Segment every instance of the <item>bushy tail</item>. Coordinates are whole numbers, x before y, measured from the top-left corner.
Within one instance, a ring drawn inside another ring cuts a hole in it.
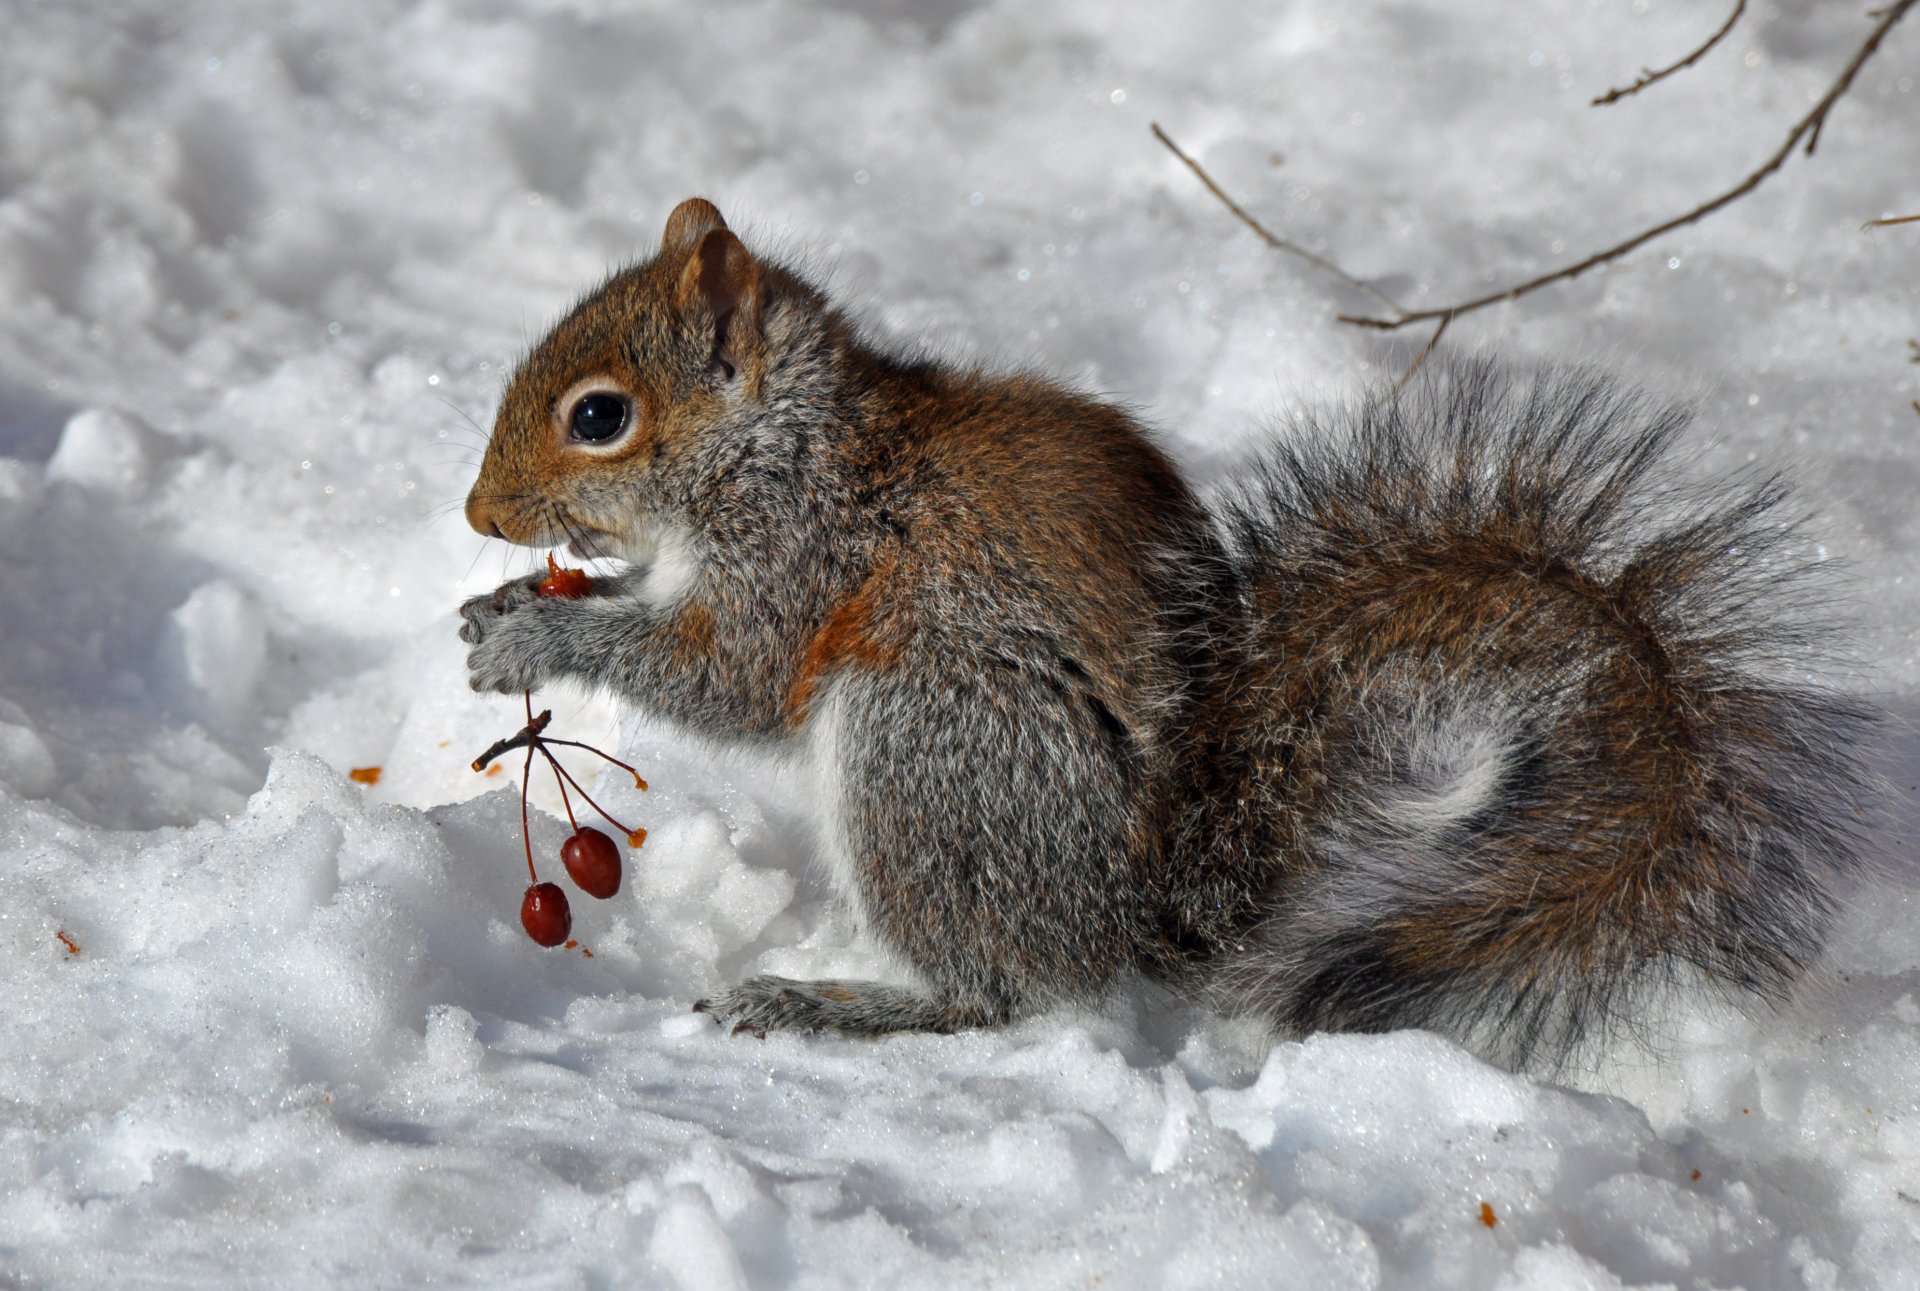
[[[1241,810],[1220,832],[1270,857],[1258,924],[1214,981],[1229,1011],[1263,1013],[1287,1031],[1435,1026],[1511,1063],[1560,1058],[1591,1029],[1632,1021],[1634,997],[1681,974],[1775,998],[1821,949],[1837,883],[1856,863],[1867,779],[1858,752],[1874,711],[1805,670],[1824,643],[1809,598],[1807,541],[1781,513],[1785,490],[1776,478],[1681,486],[1665,464],[1685,417],[1580,371],[1511,379],[1488,367],[1455,368],[1357,414],[1346,429],[1314,427],[1277,447],[1225,512],[1255,612],[1249,665],[1239,684],[1244,727],[1228,740]]]

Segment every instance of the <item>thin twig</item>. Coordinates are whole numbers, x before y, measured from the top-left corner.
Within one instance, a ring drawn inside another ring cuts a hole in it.
[[[1452,316],[1448,315],[1440,320],[1424,347],[1421,349],[1393,387],[1393,393],[1398,394],[1406,386],[1434,352],[1452,320]]]
[[[1920,214],[1898,217],[1887,217],[1868,221],[1861,227],[1865,229],[1911,223],[1920,222]]]
[[[1221,189],[1203,167],[1176,144],[1157,123],[1151,123],[1151,130],[1155,137],[1190,169],[1206,188],[1238,218],[1272,248],[1297,256],[1395,311],[1404,312],[1400,304],[1376,288],[1322,257],[1272,233]]]
[[[1920,0],[1899,0],[1883,9],[1880,21],[1821,100],[1792,130],[1783,145],[1763,164],[1737,186],[1682,215],[1666,221],[1576,263],[1509,288],[1454,305],[1414,311],[1397,310],[1393,318],[1341,315],[1339,321],[1380,331],[1390,331],[1416,323],[1454,317],[1492,305],[1511,301],[1551,283],[1575,278],[1590,269],[1613,260],[1670,231],[1701,220],[1751,192],[1782,166],[1805,138],[1805,151],[1811,156],[1817,145],[1820,131],[1833,107],[1849,88],[1859,70],[1876,51],[1887,32]]]
[[[508,751],[534,743],[551,720],[551,710],[543,710],[538,717],[530,719],[525,727],[513,736],[496,742],[470,764],[474,772],[483,772],[493,760]]]
[[[1356,290],[1370,296],[1397,313],[1405,313],[1404,307],[1396,300],[1324,258],[1272,233],[1224,191],[1201,165],[1177,145],[1156,122],[1150,127],[1156,138],[1180,160],[1224,206],[1272,248],[1300,257]],[[1392,387],[1394,395],[1402,390],[1432,354],[1451,318],[1441,321],[1427,343]]]
[[[1591,101],[1591,107],[1610,104],[1637,93],[1651,85],[1691,66],[1700,60],[1729,34],[1745,11],[1747,0],[1736,0],[1734,10],[1721,27],[1702,45],[1678,62],[1657,71],[1643,68],[1639,78],[1630,86],[1612,89],[1606,94]]]

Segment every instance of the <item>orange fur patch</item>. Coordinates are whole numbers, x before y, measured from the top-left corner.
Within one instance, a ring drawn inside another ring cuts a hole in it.
[[[828,674],[850,664],[874,671],[888,670],[898,659],[899,645],[887,639],[880,626],[888,599],[887,577],[892,571],[892,563],[873,571],[859,589],[830,616],[811,639],[786,700],[786,725],[793,730],[805,720],[809,707]]]

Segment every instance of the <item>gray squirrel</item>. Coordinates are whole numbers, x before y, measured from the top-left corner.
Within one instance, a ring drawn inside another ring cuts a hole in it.
[[[799,749],[817,770],[826,862],[858,921],[907,968],[911,984],[754,977],[695,1005],[741,1030],[805,1029],[864,1034],[985,1027],[1143,978],[1284,1033],[1431,1026],[1511,1065],[1554,1060],[1594,1030],[1632,1023],[1647,990],[1678,981],[1776,999],[1818,953],[1862,843],[1868,705],[1793,668],[1822,632],[1776,479],[1686,488],[1667,463],[1685,417],[1583,370],[1511,376],[1488,364],[1457,366],[1327,425],[1275,437],[1222,500],[1206,505],[1128,412],[1039,376],[991,374],[882,351],[796,272],[751,253],[706,200],[675,208],[658,252],[591,291],[528,355],[510,381],[466,513],[480,534],[627,562],[586,599],[538,598],[534,573],[460,607],[473,689],[511,693],[567,678],[604,688],[713,741]]]

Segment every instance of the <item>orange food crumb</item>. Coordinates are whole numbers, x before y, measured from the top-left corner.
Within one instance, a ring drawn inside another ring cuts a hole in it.
[[[1694,1169],[1691,1173],[1691,1178],[1694,1182],[1700,1180],[1702,1176],[1700,1169]]]
[[[62,930],[56,932],[56,938],[64,947],[69,955],[77,955],[81,948],[68,934]]]
[[[564,948],[571,949],[578,947],[579,943],[577,940],[569,938],[564,943]]]
[[[581,946],[581,952],[584,957],[590,958],[594,957],[593,952],[589,949]]]
[[[1482,1201],[1480,1209],[1479,1218],[1481,1223],[1491,1229],[1495,1227],[1498,1221],[1494,1210],[1489,1203]]]
[[[370,786],[378,783],[382,773],[382,767],[377,766],[354,768],[349,771],[350,779],[357,783]]]
[[[643,828],[637,828],[629,832],[628,839],[630,848],[637,849],[641,847],[647,836],[647,831]]]
[[[501,774],[503,770],[503,765],[499,763],[495,763],[489,767],[485,773],[488,776],[493,776]]]
[[[561,568],[550,553],[547,560],[550,575],[535,587],[537,594],[543,597],[578,598],[592,595],[594,587],[592,579],[581,569]]]

